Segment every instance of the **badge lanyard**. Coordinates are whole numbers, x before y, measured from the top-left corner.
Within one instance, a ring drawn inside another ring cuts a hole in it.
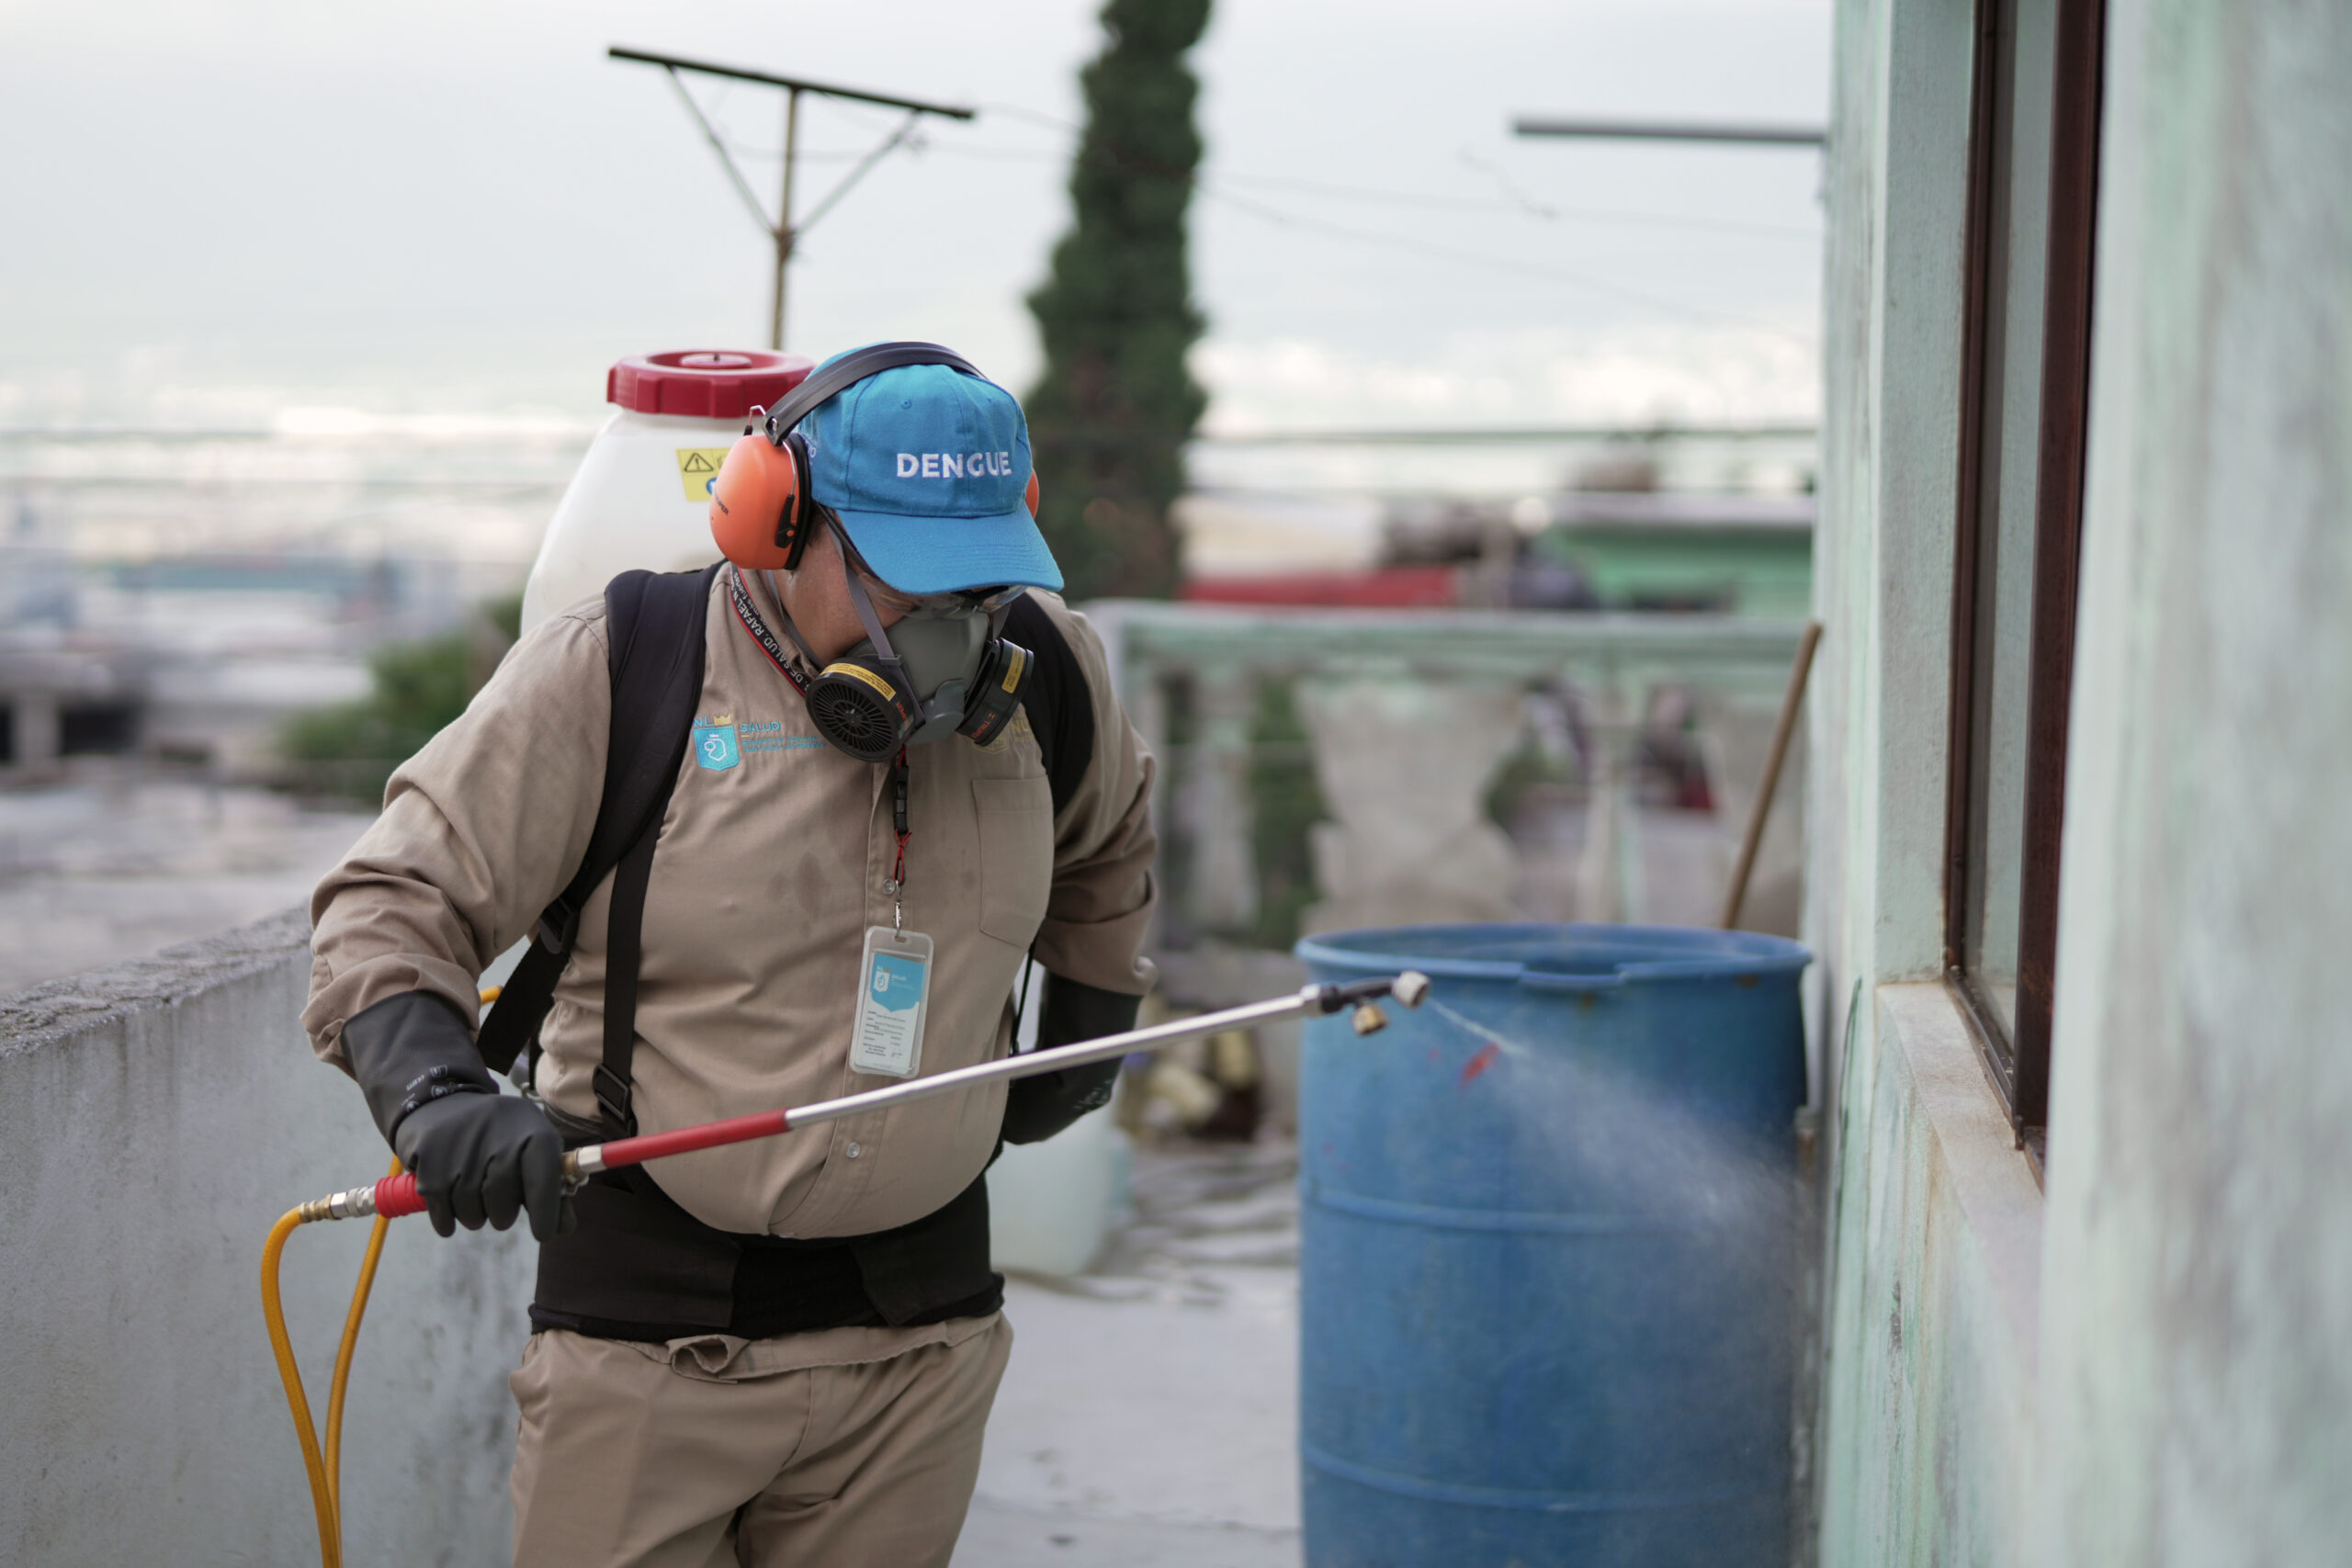
[[[746,588],[740,570],[730,565],[727,573],[730,604],[739,620],[754,641],[785,677],[805,698],[808,689],[807,681],[793,667],[788,657],[757,609]]]
[[[929,936],[904,929],[902,899],[909,837],[909,771],[906,750],[901,748],[891,766],[895,855],[891,876],[885,885],[893,900],[891,927],[872,926],[866,931],[850,1062],[855,1071],[909,1078],[919,1069],[923,1021],[928,1000],[928,975],[934,948]]]
[[[908,751],[901,746],[890,767],[895,863],[884,887],[894,902],[890,927],[870,926],[865,933],[850,1062],[856,1072],[909,1078],[918,1071],[933,946],[928,935],[905,930],[903,905],[907,848],[910,836]],[[739,569],[729,568],[729,601],[739,621],[773,664],[805,697],[808,687],[750,596]]]
[[[902,890],[905,885],[906,850],[910,835],[909,807],[909,765],[906,749],[901,746],[892,764],[890,778],[893,794],[893,822],[896,849],[893,871],[885,887],[893,897],[893,930],[903,929]]]

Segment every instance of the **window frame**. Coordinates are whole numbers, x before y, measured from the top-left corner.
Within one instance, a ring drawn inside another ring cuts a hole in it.
[[[1944,978],[1967,1021],[2020,1145],[2041,1168],[2047,1122],[2060,869],[2087,429],[2103,45],[2103,0],[2056,0],[2052,105],[2028,665],[2025,776],[2015,1032],[2007,1031],[1962,960],[1971,919],[1972,820],[1980,544],[1984,518],[1989,321],[2004,302],[1992,297],[1993,233],[1999,136],[2000,25],[2016,0],[1977,0],[1966,198],[1964,303],[1944,865]]]

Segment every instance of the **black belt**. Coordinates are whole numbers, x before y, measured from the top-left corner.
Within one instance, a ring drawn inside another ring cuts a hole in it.
[[[989,1218],[984,1173],[945,1206],[907,1225],[859,1236],[805,1239],[724,1232],[704,1224],[669,1197],[641,1167],[594,1175],[573,1197],[577,1229],[542,1243],[531,1320],[536,1329],[560,1328],[605,1338],[656,1343],[717,1332],[752,1339],[850,1325],[917,1325],[993,1313],[1002,1306],[1002,1277],[989,1267]]]

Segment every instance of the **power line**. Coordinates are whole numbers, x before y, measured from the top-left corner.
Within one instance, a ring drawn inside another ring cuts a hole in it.
[[[1190,439],[1196,444],[1227,446],[1286,446],[1516,445],[1600,441],[1670,441],[1812,439],[1818,435],[1817,424],[1810,421],[1770,421],[1716,425],[1611,423],[1553,426],[1301,430],[1247,433],[1196,432]]]
[[[1200,186],[1202,192],[1239,210],[1275,224],[1466,265],[1563,283],[1671,314],[1720,321],[1770,333],[1808,348],[1815,346],[1812,337],[1744,314],[1689,304],[1575,272],[1541,264],[1520,263],[1508,258],[1347,226],[1276,210],[1227,192]]]
[[[1360,201],[1466,210],[1516,211],[1539,217],[1753,233],[1818,242],[1818,231],[1782,225],[1748,224],[1729,220],[1663,214],[1561,208],[1517,196],[1510,201],[1397,191],[1275,175],[1218,171],[1193,175],[1199,182],[1255,186]],[[1062,118],[1016,105],[990,100],[983,106],[990,112],[1055,129],[1077,137],[1082,128]],[[1069,152],[999,153],[934,142],[929,147],[971,156],[1069,156]]]
[[[1286,176],[1204,172],[1193,175],[1198,186],[1245,186],[1377,206],[1472,212],[1514,213],[1544,220],[1744,234],[1817,244],[1819,231],[1783,225],[1758,224],[1680,215],[1535,205],[1476,197],[1463,197],[1337,185]],[[1065,150],[982,148],[922,138],[913,144],[916,151],[995,162],[1062,162],[1073,155]],[[830,154],[842,159],[854,154]]]
[[[1143,161],[1080,152],[1070,156],[1099,168],[1139,173],[1187,184],[1204,196],[1277,225],[1464,264],[1565,283],[1669,314],[1721,321],[1770,333],[1807,348],[1815,346],[1814,338],[1743,314],[1691,305],[1544,264],[1533,264],[1340,224],[1276,209],[1221,187],[1227,177],[1204,175],[1196,171],[1156,167]],[[1050,122],[1050,117],[1026,113],[1023,117]]]
[[[1752,234],[1818,243],[1819,233],[1788,226],[1743,223],[1734,220],[1613,210],[1525,205],[1475,197],[1450,197],[1381,191],[1366,187],[1338,186],[1284,177],[1215,174],[1204,177],[1207,182],[1227,185],[1241,184],[1376,204],[1468,210],[1511,211],[1552,220],[1566,219],[1579,221]]]
[[[1095,166],[1130,170],[1183,181],[1202,194],[1256,218],[1283,226],[1454,262],[1565,283],[1669,314],[1723,321],[1765,332],[1808,348],[1815,345],[1811,337],[1744,315],[1677,301],[1558,267],[1521,262],[1277,210],[1220,186],[1250,176],[1205,175],[1196,171],[1160,169],[1116,157]],[[1072,132],[1079,130],[1067,120],[1017,106],[991,104],[990,109]]]

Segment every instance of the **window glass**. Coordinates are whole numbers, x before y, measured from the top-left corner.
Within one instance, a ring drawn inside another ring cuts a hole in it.
[[[1989,0],[1997,9],[1986,202],[1981,424],[1975,491],[1974,566],[1964,864],[1958,955],[1962,969],[2005,1037],[2015,1035],[2025,815],[2045,289],[2056,0]]]

